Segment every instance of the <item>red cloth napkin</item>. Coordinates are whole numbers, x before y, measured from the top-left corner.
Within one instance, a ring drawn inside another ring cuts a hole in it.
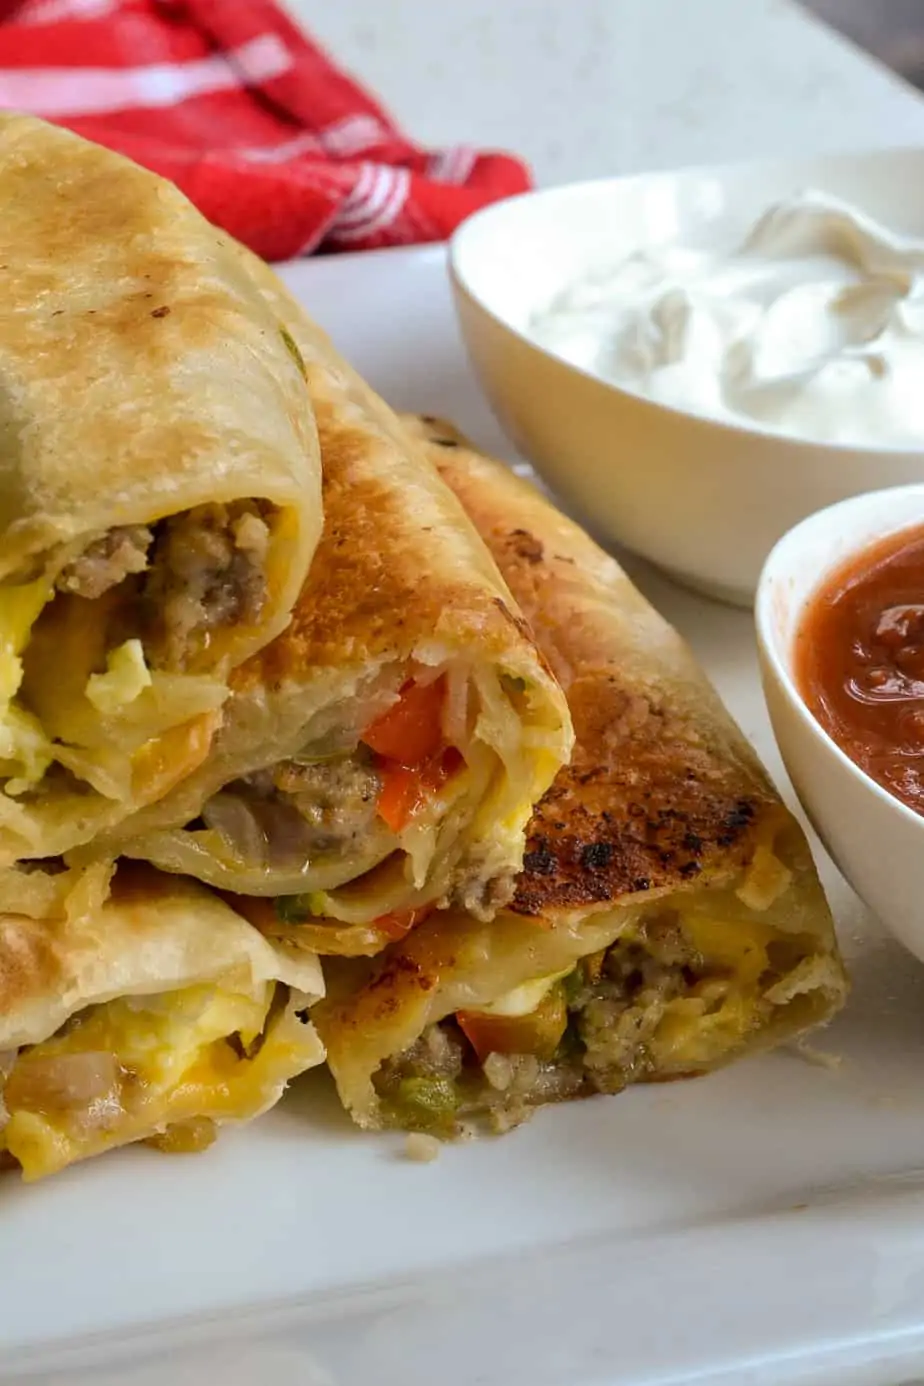
[[[504,154],[480,154],[464,146],[429,153],[409,143],[385,112],[270,0],[0,0],[0,106],[43,116],[130,157],[176,182],[208,218],[272,261],[323,250],[354,250],[444,239],[463,218],[481,206],[529,187],[524,165]]]

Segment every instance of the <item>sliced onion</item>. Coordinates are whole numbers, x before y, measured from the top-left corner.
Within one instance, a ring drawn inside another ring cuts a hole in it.
[[[149,1138],[146,1143],[168,1154],[196,1153],[209,1147],[217,1139],[218,1132],[215,1122],[207,1117],[190,1118],[184,1122],[169,1125],[162,1131]]]
[[[265,840],[266,864],[275,869],[303,869],[318,853],[317,847],[318,831],[304,818],[291,803],[268,801],[259,805],[258,812]]]
[[[204,807],[202,816],[208,827],[218,831],[236,856],[248,865],[267,868],[301,870],[317,852],[317,831],[290,803],[258,799],[249,800],[230,792],[223,792],[214,796]]]
[[[446,693],[443,710],[443,735],[448,744],[463,748],[468,744],[468,733],[469,674],[467,670],[456,667],[450,667],[446,683]]]
[[[11,1108],[48,1113],[84,1109],[117,1096],[120,1086],[121,1070],[115,1055],[106,1051],[86,1051],[45,1057],[30,1055],[17,1066],[6,1089],[7,1100]]]
[[[326,734],[308,743],[290,758],[297,765],[311,765],[321,763],[355,753],[359,743],[359,737],[356,731],[352,729],[335,728]]]
[[[269,855],[267,837],[254,806],[233,793],[221,792],[212,797],[203,807],[202,817],[208,827],[218,832],[238,858],[249,865],[262,866],[269,864]]]

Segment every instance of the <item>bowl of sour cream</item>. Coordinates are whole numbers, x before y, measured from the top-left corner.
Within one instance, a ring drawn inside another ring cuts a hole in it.
[[[506,433],[555,490],[598,533],[649,559],[687,585],[739,604],[751,604],[762,563],[778,538],[806,515],[856,493],[924,480],[924,150],[902,150],[721,169],[695,169],[567,186],[524,195],[481,211],[462,226],[451,243],[450,268],[459,321],[474,368]]]

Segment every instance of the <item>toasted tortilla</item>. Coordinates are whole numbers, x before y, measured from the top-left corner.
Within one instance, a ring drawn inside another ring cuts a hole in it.
[[[265,266],[246,258],[274,314],[284,319],[301,356],[318,425],[324,476],[325,528],[287,631],[236,671],[222,728],[205,763],[170,795],[126,824],[116,846],[165,870],[186,873],[240,897],[238,906],[266,931],[323,952],[373,953],[439,902],[462,901],[476,912],[489,913],[509,894],[522,858],[528,816],[570,751],[572,735],[567,705],[491,557],[454,495],[390,410],[344,361]],[[369,727],[392,715],[409,691],[435,687],[437,744],[410,768],[423,785],[435,764],[438,782],[423,790],[403,824],[386,820],[381,794],[406,763],[381,754]],[[302,831],[271,782],[284,766],[326,763],[331,772],[358,781],[353,807],[360,822],[352,836],[324,843],[326,804],[317,802],[318,830]],[[230,795],[256,822],[251,855],[217,823]],[[273,857],[274,815],[283,814],[292,845]]]
[[[110,869],[68,896],[66,911],[40,921],[11,913],[0,916],[0,1155],[20,1165],[26,1178],[37,1178],[118,1145],[155,1138],[178,1150],[207,1143],[218,1123],[251,1119],[275,1103],[291,1078],[322,1061],[323,1050],[305,1012],[324,992],[318,960],[308,952],[270,943],[230,908],[196,883],[160,876],[148,867],[121,867],[109,891]]]
[[[395,1124],[451,1136],[473,1119],[503,1130],[541,1102],[624,1088],[628,1083],[696,1074],[794,1036],[829,1018],[845,999],[847,985],[829,912],[803,833],[681,638],[642,597],[615,561],[510,469],[472,452],[451,426],[431,418],[406,424],[429,444],[432,460],[463,504],[490,549],[567,694],[576,732],[575,752],[533,814],[522,872],[510,904],[486,924],[454,910],[432,918],[374,962],[342,963],[328,967],[329,998],[314,1013],[342,1099],[363,1125]]]
[[[29,116],[0,113],[1,274],[0,385],[6,408],[0,438],[0,868],[20,858],[54,856],[106,830],[166,792],[206,756],[228,693],[227,674],[284,629],[321,530],[320,459],[308,388],[287,332],[225,241],[173,186],[123,158]],[[199,557],[189,534],[203,538]]]

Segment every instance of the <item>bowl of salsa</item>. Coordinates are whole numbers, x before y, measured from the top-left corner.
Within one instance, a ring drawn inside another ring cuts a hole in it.
[[[918,525],[878,541],[872,548],[849,559],[831,574],[809,601],[796,635],[795,666],[796,684],[811,712],[841,749],[874,780],[918,813],[924,813],[924,527]]]
[[[777,742],[802,806],[832,857],[863,900],[919,956],[924,958],[924,484],[860,495],[813,514],[790,531],[772,550],[760,578],[755,613],[764,690]]]

